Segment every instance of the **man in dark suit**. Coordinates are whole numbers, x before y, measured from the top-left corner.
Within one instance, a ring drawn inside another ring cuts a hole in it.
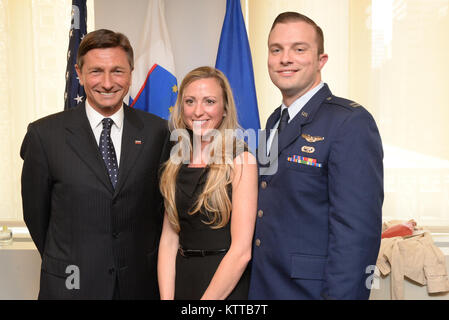
[[[133,50],[125,35],[107,30],[97,30],[84,37],[78,52],[76,69],[87,96],[87,101],[70,110],[51,115],[30,124],[21,149],[21,156],[24,160],[22,175],[22,191],[24,219],[42,259],[39,299],[158,299],[157,274],[157,251],[163,214],[161,197],[158,186],[158,171],[160,166],[168,157],[167,143],[168,131],[166,121],[153,115],[129,107],[122,102],[130,86],[133,67]]]
[[[250,295],[250,299],[367,299],[369,295],[371,268],[375,265],[380,243],[381,229],[381,211],[383,200],[383,152],[380,136],[374,120],[367,110],[355,102],[334,96],[326,84],[321,81],[321,70],[329,57],[324,53],[323,32],[312,20],[296,12],[288,12],[279,15],[273,24],[268,41],[269,50],[268,67],[271,80],[282,92],[283,104],[268,118],[266,130],[274,129],[268,139],[266,150],[277,155],[277,163],[269,167],[261,167],[258,208],[258,216],[254,240]]]

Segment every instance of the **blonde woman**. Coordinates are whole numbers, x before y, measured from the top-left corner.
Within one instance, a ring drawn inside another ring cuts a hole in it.
[[[247,299],[249,283],[248,266],[251,256],[251,247],[256,216],[257,196],[257,165],[254,156],[243,147],[243,142],[235,138],[229,140],[229,133],[238,128],[237,115],[231,88],[224,74],[216,69],[208,67],[200,67],[187,74],[180,87],[177,102],[170,120],[170,129],[190,133],[179,136],[180,145],[188,146],[187,156],[183,156],[184,161],[178,160],[181,149],[172,149],[172,157],[165,163],[161,177],[160,189],[164,197],[165,212],[158,258],[158,277],[161,299]]]

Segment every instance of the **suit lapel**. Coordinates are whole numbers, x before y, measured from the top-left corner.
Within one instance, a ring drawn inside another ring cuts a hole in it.
[[[279,136],[278,149],[278,155],[294,141],[302,134],[302,127],[306,124],[311,122],[319,108],[325,99],[332,95],[327,85],[325,84],[306,104],[301,110],[281,133]]]
[[[101,156],[86,114],[84,102],[77,107],[69,111],[68,111],[66,119],[66,142],[87,166],[94,172],[97,177],[112,194],[113,192],[113,188],[108,176],[104,162]]]
[[[125,182],[136,160],[141,152],[144,142],[143,131],[144,125],[138,116],[134,109],[133,109],[124,104],[124,124],[122,137],[121,154],[119,168],[119,174],[117,184],[115,189],[114,198],[119,193]]]
[[[259,160],[264,160],[260,162],[259,161],[259,165],[264,167],[268,165],[268,164],[264,162],[269,159],[266,158],[267,152],[267,148],[268,142],[270,135],[270,129],[272,129],[278,119],[279,119],[280,115],[280,111],[281,107],[278,107],[270,116],[267,121],[264,132],[265,136],[261,136],[265,139],[263,144],[259,139],[259,144],[257,152],[259,156]]]
[[[271,115],[268,119],[267,121],[266,128],[267,132],[269,137],[269,130],[273,128],[276,123],[279,119],[280,118],[281,106],[279,106]],[[267,138],[268,140],[268,137]]]
[[[301,110],[278,136],[278,152],[275,161],[271,166],[273,166],[278,169],[270,174],[266,175],[266,181],[270,181],[277,170],[279,170],[279,157],[282,151],[294,142],[302,133],[302,127],[312,121],[319,108],[325,99],[332,95],[332,94],[327,85],[326,84],[311,98]],[[267,122],[267,128],[272,128],[279,119],[280,117],[280,108],[277,108]]]

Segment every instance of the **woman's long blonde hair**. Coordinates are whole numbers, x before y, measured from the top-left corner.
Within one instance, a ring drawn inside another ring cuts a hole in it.
[[[183,108],[183,96],[186,87],[193,82],[202,79],[215,78],[222,89],[223,94],[224,110],[225,116],[217,129],[220,134],[214,137],[210,144],[211,154],[215,159],[208,164],[209,170],[207,179],[203,190],[189,214],[193,215],[204,208],[204,213],[207,213],[209,221],[204,221],[204,223],[211,225],[211,228],[222,228],[229,222],[232,206],[228,193],[228,188],[232,181],[233,163],[233,159],[237,148],[241,147],[237,139],[232,140],[233,148],[225,145],[230,142],[225,135],[230,133],[228,129],[235,129],[239,128],[235,104],[231,88],[227,79],[223,73],[217,69],[205,66],[197,68],[188,73],[183,80],[179,89],[176,104],[169,120],[170,131],[178,129],[188,129],[185,122]],[[160,189],[164,199],[165,208],[169,222],[178,233],[180,229],[178,214],[175,201],[176,185],[177,176],[182,163],[176,162],[169,159],[163,166],[160,184]],[[184,135],[179,138],[188,140],[189,150],[193,150],[189,135]]]

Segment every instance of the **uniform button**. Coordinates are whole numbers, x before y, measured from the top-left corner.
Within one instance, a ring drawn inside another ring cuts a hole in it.
[[[255,245],[258,247],[259,247],[261,243],[260,239],[256,239],[255,241]]]
[[[115,273],[115,268],[110,268],[108,271],[110,275],[111,273],[111,275]]]
[[[258,217],[261,218],[262,218],[264,213],[263,214],[263,210],[258,210]]]
[[[117,232],[115,232],[112,234],[113,238],[118,239],[119,237],[119,233]]]
[[[266,189],[267,185],[267,182],[266,181],[262,181],[261,184],[262,189]]]

